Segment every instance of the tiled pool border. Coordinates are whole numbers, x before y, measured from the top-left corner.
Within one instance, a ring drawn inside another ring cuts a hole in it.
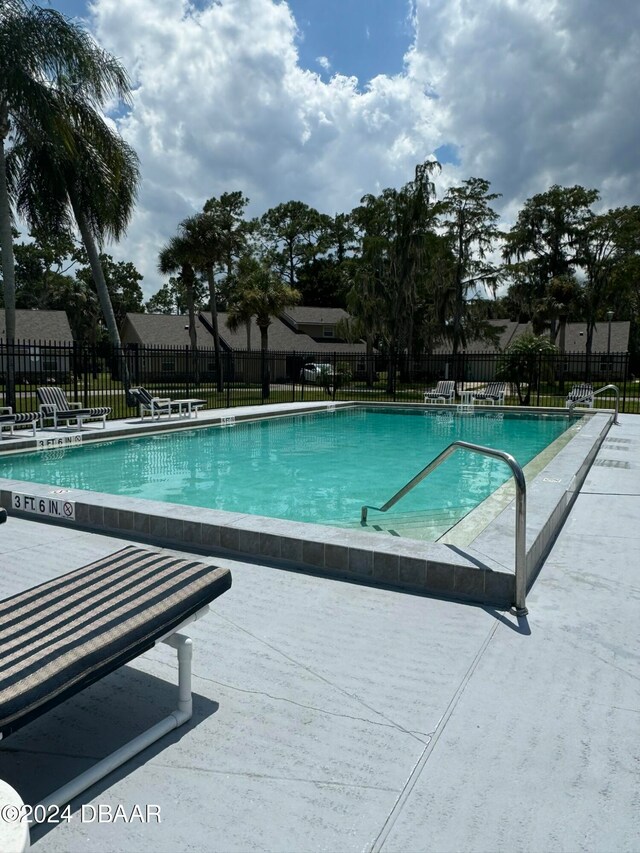
[[[318,525],[111,495],[97,492],[71,489],[64,491],[65,498],[75,503],[75,522],[55,518],[55,522],[82,529],[127,536],[158,546],[192,549],[196,551],[270,563],[290,569],[315,572],[342,579],[376,584],[497,607],[509,606],[514,600],[514,514],[513,503],[497,516],[467,548]],[[530,585],[563,523],[612,422],[611,412],[595,411],[584,415],[581,428],[527,487],[527,571]],[[60,496],[60,490],[52,486],[0,478],[0,503],[12,513],[11,492],[23,492],[39,497]],[[249,411],[233,410],[237,420],[328,409],[326,404],[300,407],[293,404]],[[227,416],[222,412],[218,418],[144,427],[144,432],[215,425]],[[91,441],[142,433],[114,425],[106,436],[100,429],[87,437]],[[559,409],[531,409],[537,413],[559,414]],[[34,442],[23,442],[24,449],[33,449]],[[394,404],[398,408],[407,408],[407,404]],[[337,408],[354,403],[335,404]]]

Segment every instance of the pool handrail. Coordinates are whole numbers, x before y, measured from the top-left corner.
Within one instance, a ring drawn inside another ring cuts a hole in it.
[[[613,421],[614,425],[619,425],[618,414],[619,416],[619,402],[620,392],[618,387],[614,384],[608,384],[596,390],[589,396],[595,397],[605,391],[614,389],[616,397],[614,416],[614,420]],[[574,407],[587,399],[586,397],[585,400],[578,400],[570,401],[567,408],[570,416],[573,413]]]
[[[527,574],[526,569],[526,482],[523,470],[512,455],[504,451],[460,440],[456,440],[449,445],[381,507],[376,507],[365,505],[361,507],[361,525],[366,523],[369,508],[384,513],[423,480],[455,451],[461,449],[495,458],[504,462],[510,467],[516,486],[515,560],[515,599],[513,611],[518,616],[527,614],[526,599]]]

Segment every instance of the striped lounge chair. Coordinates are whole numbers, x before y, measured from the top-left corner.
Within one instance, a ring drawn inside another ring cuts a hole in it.
[[[46,420],[52,420],[54,430],[62,423],[66,423],[67,427],[74,420],[77,429],[82,429],[83,421],[101,419],[103,428],[106,428],[106,418],[111,412],[111,407],[101,407],[83,408],[81,403],[69,401],[63,389],[53,386],[37,388],[37,393],[43,425]]]
[[[455,400],[455,385],[454,381],[446,380],[440,380],[437,384],[435,389],[424,392],[424,403],[431,403],[441,401],[447,403],[453,403]]]
[[[473,401],[478,402],[501,405],[504,405],[504,402],[506,390],[506,382],[489,382],[484,389],[473,393]]]
[[[573,385],[572,389],[566,397],[565,407],[574,406],[580,404],[586,404],[589,408],[593,408],[594,404],[594,394],[593,385],[590,383],[579,383]]]
[[[61,806],[169,732],[188,721],[192,714],[191,677],[192,640],[178,632],[186,625],[204,615],[212,601],[231,587],[230,570],[131,546],[0,602],[0,736],[4,738],[163,641],[178,651],[178,708],[173,713],[57,790],[39,804],[46,807]]]
[[[40,419],[40,414],[36,412],[14,413],[11,407],[0,407],[0,438],[2,435],[2,431],[8,429],[11,437],[14,437],[14,427],[18,425],[30,425],[33,431],[33,435],[36,436],[36,429]]]

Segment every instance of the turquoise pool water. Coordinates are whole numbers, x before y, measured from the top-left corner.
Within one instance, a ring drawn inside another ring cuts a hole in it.
[[[478,411],[471,413],[356,407],[325,412],[240,422],[230,427],[211,427],[136,438],[114,440],[60,450],[0,457],[0,477],[135,497],[322,524],[357,523],[363,503],[379,507],[455,438],[511,452],[522,467],[574,423],[564,415],[532,415]],[[426,513],[445,509],[461,518],[509,478],[509,468],[496,460],[459,450],[388,513]]]

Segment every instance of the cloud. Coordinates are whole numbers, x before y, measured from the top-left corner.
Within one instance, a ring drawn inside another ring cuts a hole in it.
[[[503,193],[505,207],[516,208],[524,199],[557,183],[564,185],[580,184],[600,189],[607,204],[635,203],[640,171],[638,148],[640,121],[636,105],[640,77],[640,7],[635,0],[618,0],[610,5],[591,0],[494,0],[470,5],[462,0],[418,0],[416,10],[417,39],[408,59],[409,73],[432,85],[439,97],[439,122],[447,143],[459,146],[461,176],[476,175],[491,179],[494,189]]]
[[[631,202],[639,182],[637,93],[640,21],[637,3],[626,0],[607,5],[591,0],[417,0],[414,11],[415,41],[407,55],[403,74],[375,77],[362,92],[356,79],[337,74],[325,82],[317,72],[300,66],[297,49],[298,27],[288,4],[271,0],[229,0],[196,6],[177,0],[93,0],[91,26],[101,44],[121,58],[135,82],[134,108],[114,120],[140,156],[143,180],[138,206],[126,240],[109,252],[134,262],[145,276],[145,291],[148,296],[162,283],[155,270],[158,252],[183,218],[200,209],[208,197],[238,188],[251,198],[251,216],[288,199],[300,199],[328,213],[351,210],[363,194],[403,184],[413,176],[414,166],[439,149],[454,153],[439,179],[441,190],[472,175],[490,179],[494,191],[504,193],[502,215],[513,218],[523,199],[556,183],[599,187],[608,206]]]
[[[327,56],[320,56],[316,58],[316,62],[326,71],[329,71],[331,68],[331,63]]]

